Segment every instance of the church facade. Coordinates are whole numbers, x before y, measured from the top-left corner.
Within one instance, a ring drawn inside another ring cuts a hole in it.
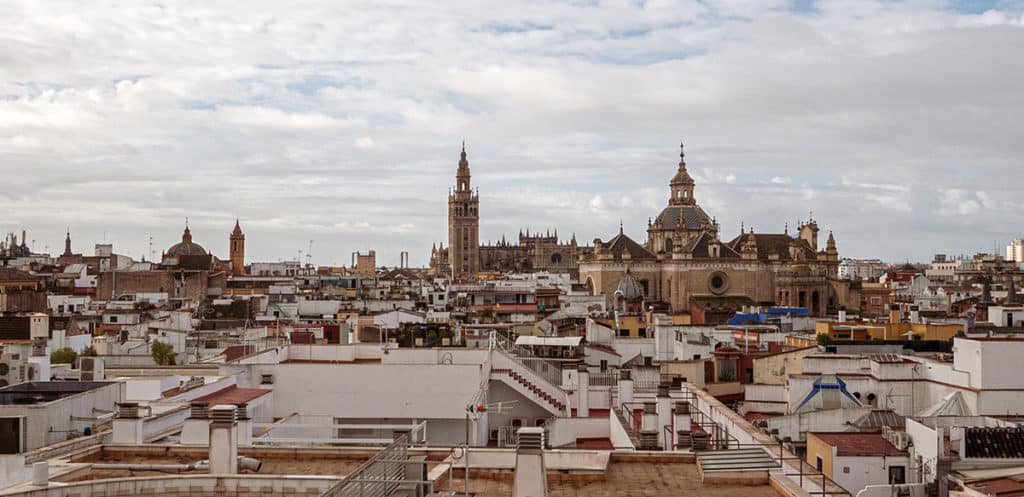
[[[520,232],[516,240],[509,241],[504,238],[495,244],[480,244],[479,237],[480,213],[479,192],[473,190],[471,184],[471,174],[464,143],[456,174],[456,183],[448,197],[448,245],[433,245],[430,260],[430,273],[436,276],[447,276],[456,281],[468,281],[476,279],[481,272],[521,272],[544,271],[577,274],[580,256],[590,251],[588,247],[578,246],[574,234],[568,242],[559,240],[557,231],[541,233]]]
[[[859,306],[859,297],[852,296],[848,281],[837,278],[839,258],[835,240],[830,231],[824,246],[819,247],[819,227],[813,219],[801,224],[795,233],[768,233],[742,232],[728,241],[721,239],[719,223],[701,208],[695,197],[695,182],[688,173],[681,145],[680,160],[676,173],[669,183],[670,194],[668,204],[656,218],[648,222],[647,240],[643,245],[628,237],[622,230],[608,241],[595,238],[593,252],[583,255],[579,264],[580,282],[588,286],[594,294],[607,295],[609,306],[621,305],[621,296],[615,295],[620,283],[626,277],[637,281],[646,303],[667,306],[674,312],[728,315],[746,305],[771,305],[808,308],[813,315],[823,315],[843,305],[853,310]]]

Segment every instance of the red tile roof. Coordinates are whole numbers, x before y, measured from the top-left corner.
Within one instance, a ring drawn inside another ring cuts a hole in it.
[[[191,402],[196,403],[205,403],[209,405],[227,405],[247,403],[272,391],[267,389],[238,388],[236,384],[221,390],[195,399]]]
[[[971,482],[967,486],[972,489],[987,495],[993,495],[999,497],[1015,497],[1024,495],[1024,483],[1012,478],[998,478],[994,479]]]
[[[906,451],[900,450],[883,437],[881,433],[866,433],[850,432],[848,433],[812,433],[818,438],[828,445],[836,447],[838,456],[890,456],[907,455]]]

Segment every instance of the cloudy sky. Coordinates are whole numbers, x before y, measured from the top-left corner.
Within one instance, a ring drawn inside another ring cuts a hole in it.
[[[196,241],[226,258],[229,232],[238,216],[247,234],[249,260],[295,259],[313,241],[313,263],[347,265],[351,251],[377,249],[379,264],[396,265],[399,251],[409,250],[413,265],[426,264],[432,242],[446,239],[446,197],[464,139],[481,199],[481,239],[495,240],[523,229],[558,229],[563,239],[575,232],[581,242],[615,235],[621,218],[632,237],[644,240],[647,219],[664,207],[682,139],[699,201],[721,224],[724,238],[733,238],[742,223],[760,232],[779,232],[812,214],[824,230],[834,230],[842,256],[927,261],[932,254],[989,251],[1024,233],[1024,5],[1019,2],[982,1],[765,0],[508,2],[501,1],[356,1],[134,2],[12,0],[0,12],[0,231],[27,229],[37,251],[61,252],[64,228],[70,225],[77,252],[106,240],[136,259],[176,242],[188,216]]]

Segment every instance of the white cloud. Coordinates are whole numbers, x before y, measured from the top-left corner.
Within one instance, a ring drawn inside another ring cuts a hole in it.
[[[26,229],[57,247],[69,222],[80,250],[105,237],[135,254],[174,242],[187,215],[199,240],[221,255],[235,216],[241,217],[255,259],[288,257],[314,237],[318,262],[344,263],[351,250],[376,248],[384,264],[394,264],[400,250],[410,250],[413,263],[425,263],[431,241],[446,239],[445,195],[454,175],[459,143],[467,140],[475,182],[483,197],[482,238],[497,239],[520,228],[558,228],[562,237],[609,238],[623,219],[627,233],[642,240],[647,218],[656,215],[667,199],[667,184],[678,160],[674,144],[683,138],[701,204],[732,233],[742,222],[775,232],[813,212],[818,221],[835,231],[844,255],[926,258],[933,252],[982,250],[1023,222],[1019,160],[1024,154],[1017,125],[1024,106],[1024,70],[1016,47],[1024,45],[1024,17],[1017,6],[963,14],[929,1],[817,0],[810,15],[788,12],[791,2],[739,0],[696,2],[450,2],[441,7],[397,1],[345,3],[314,1],[299,9],[264,0],[243,4],[172,1],[155,4],[15,0],[0,11],[0,171],[6,186],[0,194],[0,231]],[[995,210],[1001,222],[949,223]],[[877,244],[879,232],[893,243]]]

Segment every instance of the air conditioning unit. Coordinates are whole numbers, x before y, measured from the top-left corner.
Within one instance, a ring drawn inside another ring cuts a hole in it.
[[[261,384],[267,385],[268,384],[272,384],[274,383],[274,379],[272,374],[264,374],[262,375],[261,376]]]
[[[9,356],[4,358],[0,363],[0,387],[18,383],[23,381],[21,374],[21,361],[12,359]]]

